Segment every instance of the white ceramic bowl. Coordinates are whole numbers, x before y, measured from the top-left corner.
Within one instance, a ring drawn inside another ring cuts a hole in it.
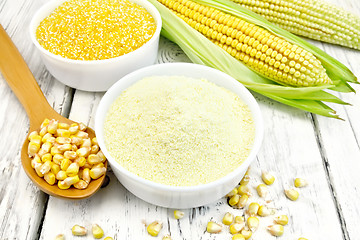
[[[125,76],[116,83],[106,92],[99,105],[96,113],[95,126],[95,130],[99,144],[116,176],[122,184],[132,193],[142,199],[153,204],[170,208],[191,208],[207,204],[217,200],[224,196],[240,182],[250,164],[254,160],[262,142],[263,132],[263,123],[259,107],[251,93],[241,84],[233,78],[226,74],[215,69],[200,65],[188,63],[169,63],[150,66],[140,69]],[[104,122],[109,108],[114,101],[124,90],[145,77],[152,76],[160,76],[162,75],[169,75],[182,76],[196,78],[203,78],[218,85],[230,90],[239,96],[249,107],[254,118],[256,131],[254,144],[249,156],[237,169],[222,178],[210,183],[194,186],[188,186],[180,187],[161,184],[144,179],[128,171],[112,158],[106,148],[104,140]]]
[[[30,33],[31,39],[40,53],[44,63],[51,74],[61,82],[71,87],[86,91],[105,91],[113,84],[122,77],[131,72],[142,67],[148,66],[155,63],[157,55],[160,33],[162,25],[161,17],[158,11],[152,4],[145,0],[130,0],[130,1],[142,6],[152,15],[156,23],[156,30],[152,38],[142,46],[134,51],[124,55],[111,59],[87,61],[68,59],[52,53],[42,47],[36,39],[36,30],[41,21],[45,18],[66,0],[53,0],[41,7],[34,16],[30,24]]]

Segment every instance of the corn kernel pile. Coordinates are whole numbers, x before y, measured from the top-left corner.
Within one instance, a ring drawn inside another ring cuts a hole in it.
[[[48,184],[53,185],[56,183],[60,189],[67,189],[73,186],[78,189],[86,189],[92,179],[97,179],[104,175],[106,171],[104,164],[106,160],[105,156],[99,148],[96,137],[90,139],[86,130],[87,127],[83,124],[74,123],[70,125],[66,123],[60,123],[56,120],[45,119],[40,128],[40,131],[34,131],[29,134],[28,140],[30,141],[28,147],[28,155],[32,158],[31,165],[35,170],[39,177],[43,177]]]
[[[145,44],[154,34],[156,27],[153,17],[142,7],[127,0],[71,0],[62,4],[52,13],[41,22],[36,31],[36,37],[40,45],[52,53],[69,59],[80,60],[102,60],[117,57],[131,52]]]

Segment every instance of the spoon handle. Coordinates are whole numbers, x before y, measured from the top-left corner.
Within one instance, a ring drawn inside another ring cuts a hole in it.
[[[30,121],[30,127],[32,125],[39,126],[46,116],[53,115],[56,113],[49,104],[46,99],[26,63],[10,38],[0,23],[0,70],[8,84],[26,111]]]

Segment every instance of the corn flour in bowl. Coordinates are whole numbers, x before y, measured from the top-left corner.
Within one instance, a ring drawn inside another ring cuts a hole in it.
[[[255,135],[255,127],[250,110],[244,102],[234,93],[204,79],[198,79],[181,76],[153,76],[142,79],[124,91],[111,106],[107,115],[104,126],[106,147],[113,158],[124,168],[140,177],[159,183],[174,186],[191,186],[208,183],[216,180],[235,170],[249,156]]]
[[[166,207],[181,208],[195,207],[209,203],[222,197],[239,183],[246,170],[255,157],[261,142],[263,128],[258,105],[250,93],[236,80],[217,70],[199,65],[184,63],[173,63],[156,65],[138,70],[126,76],[116,83],[104,96],[98,108],[95,125],[99,143],[108,159],[112,169],[119,180],[125,187],[137,196],[151,203]]]

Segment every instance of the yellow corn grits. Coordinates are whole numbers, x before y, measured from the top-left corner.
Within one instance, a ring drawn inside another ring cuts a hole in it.
[[[52,53],[69,59],[80,60],[100,60],[118,57],[133,51],[137,49],[150,40],[156,29],[155,19],[142,7],[127,0],[70,0],[62,4],[58,7],[47,17],[41,22],[36,31],[36,37],[41,46]]]

